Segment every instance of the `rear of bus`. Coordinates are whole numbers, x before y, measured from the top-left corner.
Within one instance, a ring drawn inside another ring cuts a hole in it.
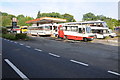
[[[21,30],[19,26],[15,26],[12,28],[12,32],[15,33],[20,33]]]

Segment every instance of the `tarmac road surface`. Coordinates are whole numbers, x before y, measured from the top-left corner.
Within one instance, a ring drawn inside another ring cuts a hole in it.
[[[22,42],[17,42],[9,40],[3,39],[2,53],[2,61],[3,65],[2,69],[3,69],[2,73],[2,77],[3,79],[8,78],[19,78],[28,79],[28,80],[32,78],[118,78],[120,75],[116,66],[114,65],[109,67],[109,62],[111,62],[110,66],[111,65],[115,63],[117,67],[117,58],[115,54],[117,54],[116,50],[112,51],[115,52],[114,54],[111,51],[110,55],[114,55],[114,56],[111,56],[116,59],[113,59],[107,55],[110,51],[106,48],[100,48],[101,50],[100,50],[96,53],[101,53],[100,55],[102,56],[98,57],[99,56],[92,56],[96,54],[95,52],[91,53],[90,50],[92,51],[96,49],[94,45],[94,48],[93,48],[88,45],[88,46],[80,47],[79,49],[75,47],[76,45],[72,44],[55,41],[47,40],[48,39],[34,38],[36,39],[32,41]],[[101,64],[99,58],[101,57],[103,59],[103,63],[107,63],[108,61],[108,64],[98,65],[97,66],[98,63]],[[55,51],[60,47],[59,51]],[[74,51],[70,49],[74,47]],[[102,51],[106,54],[103,55]],[[71,53],[68,53],[68,51],[71,51]],[[103,65],[105,65],[105,68],[103,68]],[[83,48],[85,48],[88,47],[86,50]],[[93,64],[92,65],[92,61],[95,63]],[[87,56],[85,58],[85,55],[89,55]],[[94,61],[92,59],[93,57],[95,61]],[[88,50],[88,54],[86,51]],[[53,42],[53,45],[49,45],[52,44]],[[73,46],[68,46],[71,45]],[[79,50],[79,55],[78,53]],[[49,46],[49,50],[48,48]],[[53,51],[54,49],[54,53]],[[78,58],[79,56],[79,60]],[[88,63],[87,61],[88,59]]]

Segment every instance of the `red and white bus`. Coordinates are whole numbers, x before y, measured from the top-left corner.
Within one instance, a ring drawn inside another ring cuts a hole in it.
[[[13,29],[11,31],[14,33],[20,33],[21,30],[19,26],[15,26],[11,28]]]
[[[58,37],[65,39],[69,39],[78,40],[91,41],[93,40],[95,35],[91,32],[91,28],[89,26],[83,25],[59,25],[58,28]]]
[[[92,21],[78,22],[73,22],[65,23],[63,24],[70,25],[85,25],[90,27],[92,31],[93,34],[95,34],[95,37],[98,38],[104,38],[108,36],[110,36],[112,38],[118,35],[115,34],[117,33],[113,33],[109,28],[106,23],[106,22],[98,20],[99,21]]]

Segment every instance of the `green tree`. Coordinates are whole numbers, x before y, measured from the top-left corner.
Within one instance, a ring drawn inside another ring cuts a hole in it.
[[[8,16],[8,13],[2,12],[2,16]]]
[[[17,17],[15,15],[9,14],[8,15],[12,21],[12,18]]]
[[[2,25],[3,27],[7,26],[11,26],[11,18],[8,16],[2,16]]]
[[[106,17],[102,15],[97,15],[96,18],[98,20],[102,20],[102,21],[106,19]]]
[[[64,19],[68,20],[66,21],[69,22],[75,22],[76,21],[72,15],[66,13],[62,15]]]
[[[67,22],[75,22],[76,21],[72,15],[66,13],[66,14],[61,15],[61,14],[56,12],[48,13],[40,13],[40,11],[38,11],[37,18],[44,17],[48,17],[61,18],[67,19]]]
[[[22,17],[18,18],[18,25],[23,26],[30,26],[32,24],[26,24],[25,22],[30,20],[34,19],[34,18],[27,16],[26,17]]]
[[[60,13],[53,12],[51,13],[42,13],[38,12],[37,17],[37,18],[44,17],[50,17],[59,18],[63,18],[62,14],[61,16]]]
[[[18,15],[17,18],[17,19],[22,18],[24,18],[24,15],[20,14],[22,15]]]
[[[89,12],[90,13],[87,13],[83,15],[83,19],[84,21],[88,21],[97,20],[97,18],[93,13]]]

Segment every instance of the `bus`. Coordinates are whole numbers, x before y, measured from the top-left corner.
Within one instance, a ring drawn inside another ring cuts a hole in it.
[[[51,35],[55,36],[57,33],[58,28],[56,24],[42,24],[40,25],[36,26],[38,25],[34,25],[28,28],[28,33],[32,35],[46,36],[53,36]]]
[[[21,30],[19,26],[13,26],[11,30],[11,32],[16,33],[20,33]]]
[[[93,40],[95,35],[92,33],[91,32],[91,28],[89,26],[83,25],[59,25],[58,28],[58,37],[65,39],[79,40],[90,41],[92,41]]]
[[[94,33],[96,38],[104,38],[108,36],[110,36],[112,38],[118,35],[115,35],[117,34],[112,32],[111,34],[111,31],[108,27],[106,23],[107,22],[102,21],[98,20],[100,21],[92,21],[78,22],[72,22],[66,23],[64,24],[71,25],[83,25],[90,26],[92,30],[92,33]]]

